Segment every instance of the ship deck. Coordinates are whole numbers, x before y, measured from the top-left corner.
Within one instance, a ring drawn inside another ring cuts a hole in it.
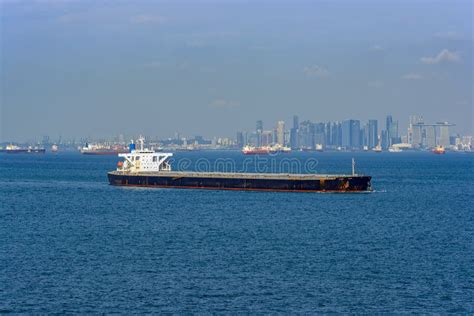
[[[108,173],[110,174],[122,176],[142,176],[153,177],[192,178],[216,178],[239,179],[257,179],[280,180],[319,180],[323,179],[328,180],[340,178],[357,178],[366,177],[368,176],[358,174],[354,175],[336,174],[301,174],[279,173],[242,173],[220,172],[203,172],[181,171],[171,171],[149,172],[134,172],[112,171]]]

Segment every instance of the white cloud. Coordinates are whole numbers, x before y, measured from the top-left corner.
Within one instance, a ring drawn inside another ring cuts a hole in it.
[[[376,80],[368,82],[368,87],[375,88],[381,88],[383,86],[383,82],[379,80]]]
[[[423,76],[419,74],[415,73],[409,73],[404,75],[403,74],[402,79],[409,80],[419,80],[423,79]]]
[[[223,109],[228,109],[235,108],[240,106],[240,103],[236,101],[232,100],[220,99],[215,99],[210,103],[210,107],[214,108]]]
[[[462,35],[459,33],[452,31],[448,31],[446,32],[438,32],[434,34],[434,36],[441,39],[454,40],[458,40],[462,38]]]
[[[315,65],[311,66],[307,66],[303,68],[303,72],[306,76],[311,77],[328,77],[330,74],[330,72],[325,68],[321,66]]]
[[[459,55],[455,52],[451,52],[447,49],[443,49],[437,56],[433,57],[423,57],[420,59],[422,63],[427,64],[433,64],[446,63],[450,62],[453,63],[457,63],[461,62],[461,59]]]
[[[143,14],[145,15],[140,15],[134,16],[131,18],[131,22],[138,24],[161,24],[166,22],[167,20],[165,17],[157,15],[151,15]]]

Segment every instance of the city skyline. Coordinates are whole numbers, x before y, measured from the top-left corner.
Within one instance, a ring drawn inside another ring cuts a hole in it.
[[[412,149],[432,149],[439,146],[456,150],[470,150],[472,146],[472,135],[460,134],[453,130],[456,124],[449,122],[429,122],[421,115],[409,115],[408,120],[408,129],[401,128],[400,119],[388,114],[382,122],[376,119],[353,119],[319,122],[310,120],[294,115],[290,123],[280,120],[269,123],[263,120],[256,120],[253,130],[239,129],[233,136],[216,135],[210,138],[199,133],[192,135],[183,134],[177,131],[171,136],[155,135],[145,135],[148,142],[157,146],[187,149],[240,149],[246,146],[285,148],[296,150],[386,150],[395,148]],[[135,135],[126,135],[122,133],[111,137],[104,138],[95,136],[66,139],[55,139],[47,135],[42,136],[40,140],[30,141],[25,143],[47,146],[59,144],[75,147],[90,143],[109,146],[114,144],[123,146],[139,137]]]
[[[154,139],[175,139],[177,134],[187,138],[200,137],[205,137],[206,139],[221,138],[235,138],[236,131],[249,132],[257,129],[255,125],[259,125],[263,128],[262,132],[267,132],[271,130],[275,130],[279,122],[282,122],[284,131],[290,133],[295,123],[295,117],[299,120],[314,123],[329,123],[336,122],[341,123],[352,120],[368,124],[372,121],[376,121],[380,133],[387,124],[386,119],[394,116],[388,113],[380,119],[376,118],[350,118],[330,120],[320,120],[304,117],[294,114],[287,119],[279,119],[272,121],[266,119],[249,120],[246,125],[228,133],[223,132],[214,134],[207,134],[199,131],[188,133],[184,132],[182,128],[177,128],[162,134],[152,131],[146,133],[143,129],[127,133],[120,131],[118,133],[102,134],[95,134],[87,133],[79,135],[64,136],[63,134],[41,134],[28,136],[22,139],[18,138],[0,139],[0,143],[16,142],[21,143],[41,143],[46,136],[53,143],[57,143],[62,139],[73,140],[83,140],[87,139],[104,140],[110,140],[115,138],[119,135],[128,135],[133,138],[139,135],[148,135]],[[397,133],[401,136],[408,136],[408,131],[413,117],[421,118],[422,121],[429,125],[434,125],[442,123],[446,123],[450,124],[450,135],[472,135],[472,133],[460,133],[456,122],[450,122],[440,119],[431,121],[426,119],[424,115],[412,114],[404,119],[395,118],[397,126]]]
[[[259,147],[264,146],[286,146],[292,149],[324,150],[328,149],[333,150],[387,150],[394,147],[409,149],[430,149],[438,146],[447,147],[463,145],[470,148],[472,136],[459,134],[452,131],[455,124],[448,122],[428,122],[420,115],[410,115],[408,127],[405,131],[400,128],[399,120],[393,118],[390,114],[386,116],[384,126],[375,119],[362,120],[350,119],[339,121],[316,122],[305,119],[301,120],[297,115],[293,115],[293,126],[285,128],[285,121],[277,121],[274,125],[265,126],[262,120],[256,121],[256,127],[254,131],[237,131],[236,142],[237,148],[247,145]]]
[[[310,2],[306,1],[288,2],[201,1],[197,2],[141,1],[115,3],[86,1],[3,1],[1,39],[2,55],[0,141],[25,140],[41,135],[69,137],[92,136],[108,137],[122,133],[170,135],[179,129],[183,134],[232,135],[236,129],[253,128],[253,118],[261,117],[268,121],[291,121],[291,112],[315,121],[329,121],[368,117],[383,121],[387,112],[401,119],[415,113],[423,113],[426,121],[453,121],[461,134],[472,134],[472,20],[469,1],[436,2],[412,1],[400,5],[370,1]],[[405,120],[400,120],[401,128],[407,128]]]

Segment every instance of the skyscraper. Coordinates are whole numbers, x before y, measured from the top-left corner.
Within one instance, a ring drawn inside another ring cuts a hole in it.
[[[360,149],[361,145],[360,140],[361,136],[360,127],[360,121],[358,120],[346,120],[342,122],[342,147],[346,148],[347,149]]]
[[[368,123],[368,135],[367,146],[371,149],[377,146],[378,144],[378,121],[376,120],[369,120]]]
[[[438,138],[437,141],[437,145],[444,146],[442,147],[447,147],[450,145],[450,141],[449,126],[451,125],[446,122],[440,122],[442,123],[438,123],[437,122],[439,131],[437,134]]]
[[[352,126],[352,120],[346,120],[342,122],[342,144],[340,145],[346,149],[350,149],[352,146],[352,136],[351,138],[352,132],[351,130]]]
[[[421,116],[415,115],[410,115],[409,118],[409,124],[407,132],[407,142],[411,144],[413,143],[413,125],[423,122],[423,120]]]
[[[434,125],[426,125],[424,129],[425,129],[424,146],[424,147],[428,148],[432,148],[436,147],[436,126]]]
[[[261,138],[263,130],[263,122],[262,120],[258,120],[256,123],[256,144],[257,146],[261,146]]]
[[[362,129],[361,130],[361,144],[364,148],[368,148],[369,146],[369,124],[367,123],[365,124],[364,124]]]
[[[410,136],[408,141],[411,143],[414,148],[418,148],[422,146],[423,144],[423,138],[424,124],[422,123],[412,124],[411,127]]]
[[[389,131],[391,124],[393,120],[391,115],[387,115],[386,120],[386,131]],[[390,136],[389,134],[388,136]]]
[[[387,139],[386,141],[388,146],[390,146],[394,144],[394,143],[398,143],[401,142],[398,131],[398,121],[393,121],[392,116],[388,115],[386,119],[386,135]]]
[[[299,130],[299,146],[305,148],[309,148],[313,149],[315,148],[314,135],[314,124],[307,120],[302,122],[301,122]]]
[[[323,145],[324,147],[325,143],[325,124],[323,123],[316,123],[315,126],[315,144]]]
[[[385,131],[386,131],[384,135],[385,136],[384,143],[387,147],[391,146],[391,137],[390,133],[392,122],[392,117],[391,115],[387,115],[386,120]]]
[[[244,140],[244,136],[242,132],[237,132],[236,143],[238,148],[241,148],[245,145]]]
[[[259,131],[262,132],[263,130],[263,122],[262,120],[258,120],[257,122],[256,120],[256,131],[259,132]]]
[[[421,116],[416,115],[413,115],[409,116],[409,126],[407,132],[407,142],[411,144],[412,144],[413,147],[420,147],[422,143],[422,135],[423,117]]]
[[[389,132],[390,138],[390,145],[392,145],[396,143],[400,143],[401,141],[398,130],[398,121],[393,121],[390,126]]]
[[[389,139],[387,130],[382,130],[381,133],[381,146],[383,150],[387,150],[389,146],[388,139]]]
[[[361,147],[360,137],[361,133],[360,126],[360,121],[358,120],[351,120],[351,145],[352,149],[360,149]]]
[[[293,116],[293,126],[290,131],[290,146],[292,149],[296,149],[299,148],[299,119],[297,115]]]
[[[332,144],[331,140],[332,138],[332,133],[331,124],[332,123],[328,122],[326,123],[325,124],[325,145],[327,146],[331,146]]]
[[[271,144],[273,140],[273,135],[272,131],[263,131],[261,135],[261,146],[266,146],[271,145]]]
[[[334,122],[331,127],[331,142],[332,146],[337,147],[335,148],[342,146],[342,124],[339,122]]]
[[[283,121],[279,121],[277,122],[276,133],[276,143],[283,146],[284,144],[285,146],[285,141],[284,137],[285,131],[285,122]]]
[[[299,127],[299,119],[297,115],[294,115],[293,118],[293,128],[298,129]]]
[[[299,138],[298,134],[298,129],[294,128],[293,127],[290,131],[290,146],[292,149],[296,149],[299,148],[299,144],[298,140]]]

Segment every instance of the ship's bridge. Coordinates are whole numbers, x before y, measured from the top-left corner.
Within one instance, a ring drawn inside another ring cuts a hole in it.
[[[158,153],[153,150],[147,149],[144,148],[144,138],[139,138],[141,149],[137,150],[132,150],[130,153],[120,154],[117,156],[125,158],[123,162],[119,162],[117,167],[117,171],[128,172],[150,172],[167,171],[171,171],[171,166],[167,160],[167,159],[173,155],[172,153],[164,153],[158,152]]]

